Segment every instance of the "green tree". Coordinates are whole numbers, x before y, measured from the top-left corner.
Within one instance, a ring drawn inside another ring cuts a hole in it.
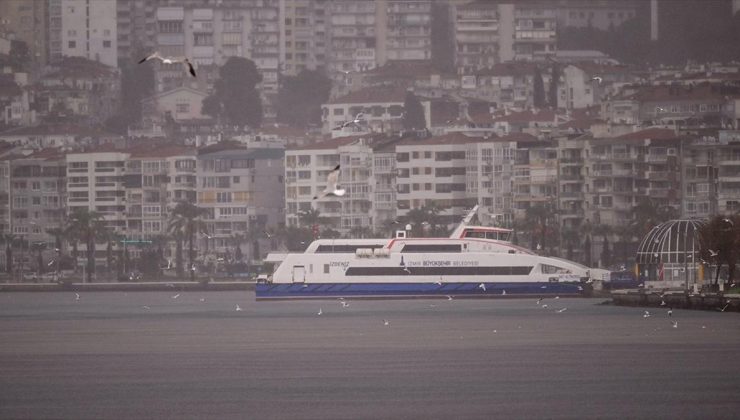
[[[11,274],[13,271],[13,245],[17,238],[17,236],[13,234],[6,234],[8,233],[2,235],[2,239],[5,243],[6,247],[5,251],[6,263],[5,270],[6,268],[6,273]]]
[[[277,121],[301,127],[305,127],[312,123],[321,123],[321,105],[328,101],[331,88],[331,80],[322,73],[310,70],[303,70],[296,76],[287,76],[282,78],[278,96],[277,111]]]
[[[533,98],[533,104],[535,108],[545,108],[546,102],[544,84],[541,72],[538,66],[535,71],[534,77]]]
[[[631,209],[632,225],[638,237],[641,237],[650,231],[653,227],[669,220],[675,219],[679,216],[678,211],[674,208],[670,206],[658,204],[648,197],[641,197],[639,202]]]
[[[453,27],[450,17],[450,11],[451,5],[447,2],[433,2],[431,10],[431,61],[436,69],[443,72],[454,72],[454,51],[455,45]]]
[[[26,42],[21,40],[12,40],[10,49],[9,54],[9,61],[11,66],[17,71],[23,71],[27,70],[29,65],[31,61],[31,53]]]
[[[96,241],[107,234],[107,229],[103,223],[102,216],[100,213],[86,209],[75,209],[70,215],[69,221],[66,229],[67,235],[72,237],[75,242],[80,241],[86,244],[86,257],[87,261],[86,278],[86,282],[91,282],[95,271],[95,247]]]
[[[413,91],[409,90],[406,94],[404,102],[404,112],[402,121],[404,130],[422,130],[426,128],[426,121],[423,107],[420,101]]]
[[[207,234],[205,221],[201,218],[207,214],[207,210],[199,207],[187,201],[180,201],[171,212],[169,221],[168,230],[171,233],[179,232],[188,242],[188,250],[189,268],[191,281],[195,281],[195,260],[194,241],[197,233]]]
[[[548,103],[552,109],[558,109],[558,86],[560,78],[560,69],[558,63],[554,62],[553,61],[551,69],[551,78],[549,86],[548,95]]]
[[[728,216],[719,215],[714,217],[699,228],[700,257],[707,265],[716,265],[715,284],[718,284],[720,271],[723,265],[728,265],[728,283],[732,284],[734,281],[736,266],[740,260],[740,215]]]
[[[262,81],[262,77],[253,61],[242,57],[231,56],[219,70],[219,79],[215,81],[212,97],[205,97],[203,104],[203,112],[217,118],[223,116],[230,124],[255,128],[260,126],[262,119],[262,105],[260,95],[255,86]]]

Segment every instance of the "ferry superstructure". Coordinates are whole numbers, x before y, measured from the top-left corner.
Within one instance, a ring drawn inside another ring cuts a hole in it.
[[[462,296],[510,297],[520,295],[544,296],[551,295],[582,295],[589,289],[588,284],[604,270],[594,270],[577,263],[558,258],[541,256],[510,242],[512,230],[494,227],[466,226],[467,219],[447,238],[408,238],[402,230],[392,239],[320,239],[311,243],[305,252],[286,254],[275,271],[267,280],[256,285],[256,299],[393,297]]]

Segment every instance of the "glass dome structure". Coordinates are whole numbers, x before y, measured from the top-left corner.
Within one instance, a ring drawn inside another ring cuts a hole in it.
[[[665,282],[662,287],[673,287],[682,286],[686,288],[697,281],[697,274],[701,274],[699,256],[700,247],[699,238],[699,229],[706,222],[696,219],[684,219],[682,220],[670,220],[654,227],[642,240],[637,250],[636,261],[638,268],[638,276],[642,282]]]

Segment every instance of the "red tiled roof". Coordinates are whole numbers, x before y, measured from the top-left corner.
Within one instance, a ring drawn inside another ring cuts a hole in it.
[[[46,148],[36,151],[25,157],[31,159],[38,159],[50,161],[64,159],[65,153],[59,148]]]
[[[368,87],[348,94],[330,101],[329,104],[353,104],[376,103],[387,103],[391,102],[402,103],[404,102],[407,90],[405,88],[393,86],[381,86],[377,87]]]
[[[108,137],[118,137],[118,135],[86,126],[74,124],[63,124],[45,124],[34,126],[20,127],[0,132],[0,136],[21,136],[34,135],[38,136],[55,135],[66,135]]]
[[[341,146],[347,145],[359,140],[360,138],[367,137],[367,135],[360,135],[356,136],[352,136],[340,137],[319,142],[305,145],[299,145],[288,148],[287,150],[323,150],[336,149]]]
[[[536,141],[540,140],[535,136],[527,133],[518,132],[516,133],[511,133],[507,135],[499,137],[492,139],[495,141],[501,141],[510,142],[517,141],[515,142],[526,141]]]
[[[630,133],[615,137],[616,139],[625,140],[647,140],[676,139],[678,138],[676,132],[672,129],[654,127]]]
[[[421,77],[427,77],[433,74],[448,75],[440,71],[435,68],[431,60],[393,60],[380,67],[375,68],[362,73],[375,79],[387,79],[391,80],[406,79],[417,79]]]
[[[297,127],[281,125],[277,127],[273,126],[268,126],[260,128],[260,133],[264,134],[280,136],[281,137],[306,137],[307,135],[306,130]]]
[[[512,112],[508,115],[499,116],[493,120],[496,122],[501,122],[520,123],[541,121],[546,122],[554,122],[555,118],[555,111],[548,109],[544,109],[542,110],[538,110],[536,113],[532,110],[526,110],[519,112]]]
[[[157,147],[152,147],[146,148],[142,147],[131,150],[131,158],[162,158],[176,156],[194,156],[197,150],[193,147],[169,144]]]
[[[116,75],[116,69],[95,61],[80,57],[65,57],[55,66],[57,70],[43,76],[46,78],[63,77],[78,78],[87,78],[111,77]]]
[[[624,99],[631,99],[643,102],[666,101],[679,101],[702,100],[712,99],[717,100],[722,100],[724,96],[719,89],[708,84],[701,84],[693,87],[685,86],[668,86],[664,85],[656,86],[646,86],[641,88],[631,95],[627,95]]]
[[[454,101],[434,100],[430,102],[431,111],[431,126],[446,125],[450,122],[459,119],[459,103]]]
[[[493,66],[492,68],[479,70],[476,74],[476,76],[510,76],[533,75],[537,67],[534,63],[518,61],[509,61],[511,62],[500,63]]]
[[[430,137],[425,139],[409,138],[404,139],[397,144],[400,145],[431,145],[460,144],[480,142],[483,138],[479,137],[473,137],[465,135],[459,132],[453,132],[442,135]]]

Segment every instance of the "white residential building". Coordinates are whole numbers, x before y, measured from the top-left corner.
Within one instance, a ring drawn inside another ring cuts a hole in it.
[[[118,67],[116,4],[116,0],[61,0],[61,56],[73,56],[82,57],[114,67]]]

